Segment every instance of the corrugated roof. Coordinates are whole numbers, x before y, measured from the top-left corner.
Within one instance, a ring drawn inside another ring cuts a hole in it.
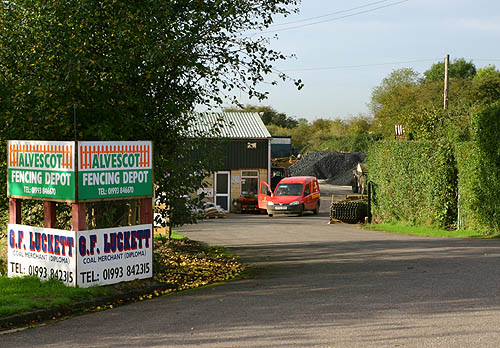
[[[209,138],[251,139],[263,139],[272,138],[258,113],[242,112],[222,112],[220,113],[196,113],[193,126],[190,129],[190,133],[200,134]]]

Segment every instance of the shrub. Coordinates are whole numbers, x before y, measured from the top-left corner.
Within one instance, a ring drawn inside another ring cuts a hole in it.
[[[497,208],[500,204],[500,198],[498,194],[500,190],[500,139],[498,135],[500,131],[500,102],[482,108],[472,115],[473,142],[458,144],[456,148],[458,173],[459,210],[459,227],[478,230],[485,234],[500,234],[500,212]]]
[[[454,147],[444,141],[381,141],[376,143],[370,148],[368,156],[369,179],[374,183],[374,189],[373,214],[376,219],[387,221],[401,221],[413,225],[432,225],[442,227],[450,227],[455,223],[457,214],[456,199],[457,176],[454,155]]]

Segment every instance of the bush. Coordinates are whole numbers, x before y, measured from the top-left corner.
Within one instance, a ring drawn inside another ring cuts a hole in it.
[[[462,228],[479,230],[484,234],[500,234],[500,212],[497,208],[500,204],[500,198],[498,194],[500,190],[500,139],[498,135],[500,131],[500,102],[484,107],[472,115],[473,141],[460,144],[456,146],[458,174],[459,210],[459,226]]]
[[[454,155],[454,147],[444,141],[405,141],[401,142],[391,141],[381,141],[376,143],[370,148],[368,156],[369,179],[374,183],[374,189],[373,214],[375,219],[391,222],[403,222],[413,225],[431,225],[441,227],[451,227],[456,221],[457,208],[456,201],[457,176]]]

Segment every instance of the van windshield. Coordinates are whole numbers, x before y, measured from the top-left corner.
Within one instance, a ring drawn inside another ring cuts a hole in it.
[[[292,183],[290,184],[279,184],[275,192],[276,197],[277,196],[298,196],[302,195],[302,189],[303,185],[300,183]]]

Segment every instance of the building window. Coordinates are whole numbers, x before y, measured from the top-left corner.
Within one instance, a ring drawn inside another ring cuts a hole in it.
[[[259,174],[257,170],[245,170],[241,171],[241,195],[257,195],[258,193],[259,178]]]

